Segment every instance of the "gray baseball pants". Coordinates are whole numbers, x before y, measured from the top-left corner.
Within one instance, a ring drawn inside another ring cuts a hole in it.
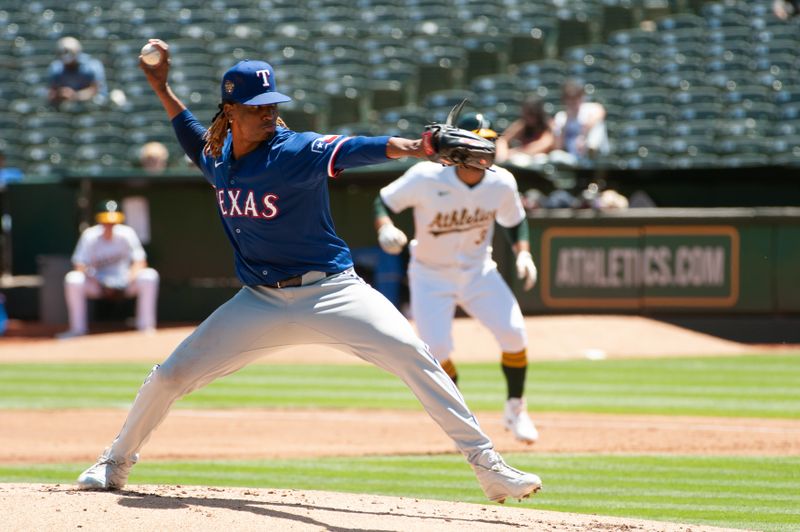
[[[176,400],[218,378],[232,373],[272,351],[299,344],[324,344],[353,354],[401,378],[411,390],[431,417],[451,438],[470,463],[484,450],[492,448],[492,444],[465,403],[461,394],[405,318],[386,298],[367,284],[352,269],[304,286],[280,289],[264,287],[244,287],[232,298],[222,305],[179,345],[163,364],[155,366],[139,390],[121,431],[111,446],[110,457],[122,461],[136,461],[140,450],[156,427],[161,423]]]

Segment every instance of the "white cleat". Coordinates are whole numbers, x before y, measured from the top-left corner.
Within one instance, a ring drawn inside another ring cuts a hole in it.
[[[507,465],[499,454],[493,450],[486,450],[481,453],[475,463],[471,464],[476,474],[480,485],[488,499],[503,504],[508,497],[520,500],[527,498],[541,489],[542,483],[537,475],[518,470]]]
[[[538,431],[527,413],[527,406],[524,398],[510,398],[506,403],[504,411],[503,421],[505,429],[511,431],[516,439],[522,442],[530,444],[534,443],[539,437]]]
[[[99,458],[97,462],[82,473],[77,480],[77,488],[80,490],[114,490],[124,488],[131,468],[136,462],[136,460],[126,462],[111,458],[108,449]]]

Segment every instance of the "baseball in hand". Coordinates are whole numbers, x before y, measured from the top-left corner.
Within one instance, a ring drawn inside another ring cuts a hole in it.
[[[153,67],[157,66],[161,62],[162,58],[162,54],[158,47],[150,43],[147,43],[142,47],[141,52],[142,61],[147,65]]]

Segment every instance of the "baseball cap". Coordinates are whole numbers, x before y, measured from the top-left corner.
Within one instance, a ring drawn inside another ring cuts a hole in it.
[[[497,132],[492,129],[490,121],[481,113],[469,113],[462,116],[455,127],[471,131],[486,139],[492,140],[498,137]]]
[[[100,202],[97,207],[97,213],[95,217],[96,222],[102,224],[116,224],[124,222],[125,218],[124,214],[120,210],[119,205],[115,200],[107,199]]]
[[[276,91],[273,67],[267,63],[262,61],[244,60],[231,67],[223,76],[221,87],[222,101],[231,101],[246,105],[266,105],[292,101],[290,97]]]

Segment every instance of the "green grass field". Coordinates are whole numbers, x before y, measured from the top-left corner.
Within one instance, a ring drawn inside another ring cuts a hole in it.
[[[536,472],[546,481],[544,490],[518,507],[637,518],[774,531],[800,529],[800,458],[707,457],[687,456],[644,456],[509,454],[505,457],[516,466]],[[324,490],[486,503],[473,475],[460,456],[442,456],[407,456],[223,462],[145,462],[135,467],[129,480],[133,484],[175,484]],[[29,482],[72,483],[86,463],[36,466],[0,466],[0,482]]]
[[[740,357],[637,360],[538,362],[530,366],[527,389],[530,408],[535,411],[654,414],[786,418],[800,419],[800,356],[744,356]],[[328,366],[252,365],[181,400],[177,407],[198,408],[295,407],[304,408],[377,408],[419,409],[419,403],[397,378],[371,366]],[[0,366],[0,408],[67,408],[128,407],[151,367],[139,364],[10,364]],[[502,405],[504,386],[498,364],[463,364],[459,366],[461,390],[474,410],[499,410]]]
[[[545,481],[545,490],[523,507],[765,530],[800,530],[800,457],[763,457],[564,455],[533,453],[506,456],[513,465],[539,473]],[[747,356],[743,357],[549,362],[532,363],[528,387],[529,404],[533,411],[546,411],[761,417],[797,419],[800,415],[800,356]],[[231,462],[144,462],[134,468],[130,483],[155,483],[317,489],[451,500],[485,502],[472,473],[458,455]],[[399,380],[374,368],[362,366],[281,366],[253,365],[178,402],[178,408],[290,407],[307,408],[420,408],[413,397]],[[0,409],[128,407],[150,367],[137,364],[24,364],[0,365]],[[464,395],[475,410],[500,410],[503,397],[503,382],[496,364],[463,364],[459,367]],[[50,482],[71,483],[86,464],[59,464],[35,466],[0,466],[0,482]]]

